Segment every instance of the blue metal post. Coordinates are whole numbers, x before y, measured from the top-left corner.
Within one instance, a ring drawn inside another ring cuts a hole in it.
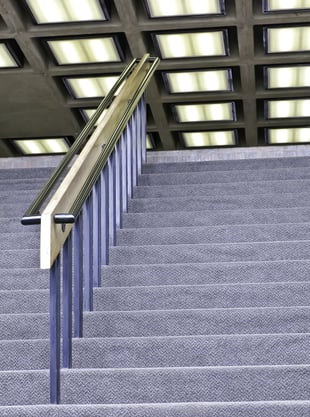
[[[132,147],[132,155],[131,153],[132,161],[132,178],[133,186],[134,188],[137,184],[137,178],[138,174],[137,169],[137,118],[137,114],[136,109],[132,116],[132,141],[131,139]]]
[[[122,212],[125,213],[128,211],[128,200],[127,183],[127,179],[128,175],[127,170],[127,130],[126,128],[122,135],[121,140],[122,151],[121,155],[122,175],[122,182],[121,180],[122,188]]]
[[[86,202],[84,208],[84,232],[83,236],[84,240],[84,272],[85,304],[85,311],[93,311],[93,240],[92,236],[93,226],[92,227],[93,221],[93,202],[91,197],[89,197]]]
[[[143,95],[141,101],[141,116],[142,130],[141,134],[142,138],[142,164],[146,163],[147,156],[146,143],[146,133],[147,135],[146,128],[146,109],[145,98]]]
[[[59,404],[60,400],[60,339],[61,335],[60,320],[60,270],[60,258],[58,255],[50,271],[50,402],[53,404]]]
[[[78,217],[74,229],[74,337],[83,337],[83,216],[82,211]]]
[[[94,287],[99,287],[101,284],[101,249],[100,251],[101,235],[101,192],[100,181],[97,181],[93,189],[93,194],[92,192],[93,200],[93,281]]]
[[[111,246],[115,246],[116,244],[116,191],[115,182],[116,184],[115,177],[115,153],[111,153],[113,154],[109,157],[108,163],[109,175],[109,233],[110,239],[109,241]]]
[[[132,119],[130,119],[128,124],[126,128],[127,148],[127,189],[128,199],[132,198],[133,194],[132,165],[132,128],[131,130]]]
[[[108,166],[105,166],[100,176],[101,196],[101,261],[102,265],[107,265],[109,262],[109,173]]]
[[[121,155],[122,151],[120,142],[119,141],[116,145],[114,152],[115,154],[115,180],[116,208],[115,206],[116,214],[116,228],[121,228],[121,223],[122,203],[121,182],[122,178],[121,169],[122,168],[121,163]]]
[[[63,300],[63,367],[68,368],[72,368],[72,234],[70,233],[64,245],[63,250],[63,293],[62,292]]]

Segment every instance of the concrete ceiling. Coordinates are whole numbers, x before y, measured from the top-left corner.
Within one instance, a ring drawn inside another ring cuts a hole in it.
[[[10,40],[21,57],[22,67],[12,69],[0,69],[0,156],[13,156],[18,154],[12,139],[68,136],[73,141],[85,123],[78,109],[82,107],[97,107],[99,99],[74,100],[69,94],[62,81],[63,76],[117,74],[135,57],[140,57],[146,53],[159,56],[150,34],[162,31],[191,31],[201,29],[227,28],[229,37],[229,56],[210,58],[163,59],[148,89],[147,97],[148,107],[148,132],[153,134],[154,144],[157,150],[183,149],[184,145],[177,133],[188,130],[206,130],[235,129],[238,133],[238,146],[256,146],[265,145],[264,128],[278,126],[295,126],[308,124],[309,120],[284,119],[280,121],[264,119],[264,99],[309,97],[309,89],[265,90],[263,72],[265,65],[310,63],[310,52],[293,54],[266,54],[264,50],[263,31],[264,26],[308,24],[310,12],[262,13],[262,0],[226,0],[226,13],[222,16],[149,19],[143,0],[106,0],[111,18],[106,22],[36,25],[21,0],[0,0],[0,40]],[[104,34],[117,34],[124,54],[124,62],[114,63],[58,66],[53,61],[42,40],[51,37],[69,37]],[[168,94],[162,74],[166,70],[192,70],[210,68],[232,68],[234,91],[221,93],[208,93]],[[195,123],[189,128],[189,123],[178,123],[173,116],[172,104],[218,102],[231,100],[236,103],[237,119],[230,122],[205,122]]]

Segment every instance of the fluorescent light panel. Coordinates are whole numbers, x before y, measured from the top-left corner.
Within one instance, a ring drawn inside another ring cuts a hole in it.
[[[104,13],[99,0],[27,0],[26,2],[32,13],[37,23],[40,24],[70,22],[89,21],[108,20]]]
[[[51,50],[58,64],[59,65],[78,64],[102,62],[120,62],[121,58],[118,51],[113,37],[106,37],[102,38],[73,39],[53,40],[48,40],[47,43]]]
[[[289,118],[306,117],[310,117],[310,99],[299,99],[295,100],[272,100],[268,101],[268,118]]]
[[[295,88],[310,87],[310,66],[304,65],[305,66],[275,67],[271,67],[267,68],[267,88]]]
[[[178,121],[181,122],[221,121],[225,121],[234,120],[234,103],[210,103],[206,104],[200,104],[180,105],[176,105],[175,108],[177,113]]]
[[[65,81],[69,87],[72,93],[75,98],[87,98],[102,97],[106,96],[111,89],[119,78],[118,76],[104,76],[102,77],[76,78],[66,78]]]
[[[61,138],[51,138],[47,139],[36,139],[18,140],[14,140],[14,143],[18,146],[22,153],[26,155],[35,154],[46,154],[61,153],[65,153],[68,151],[69,147],[65,139]]]
[[[309,9],[310,7],[310,0],[266,0],[266,11],[285,11],[303,9]]]
[[[150,134],[147,134],[146,137],[146,149],[148,150],[152,150],[153,148],[152,140],[151,139]]]
[[[97,109],[82,109],[82,111],[87,120],[89,120],[94,114],[96,110]],[[106,114],[108,110],[109,109],[104,109],[100,117],[98,119],[95,125],[96,126],[102,121]]]
[[[224,31],[216,31],[212,32],[183,33],[163,34],[155,34],[159,46],[162,58],[182,58],[200,56],[223,56],[227,55],[224,38]]]
[[[0,67],[2,68],[6,68],[17,67],[19,66],[18,64],[12,55],[10,51],[5,43],[0,43]]]
[[[220,0],[210,0],[206,1],[198,0],[147,0],[147,3],[150,14],[150,17],[159,17],[180,16],[193,15],[216,14],[222,14],[222,9]]]
[[[306,51],[310,50],[310,26],[302,26],[300,27],[294,27],[272,28],[267,28],[267,53],[282,53],[297,52]]]
[[[268,129],[268,141],[270,144],[274,144],[297,143],[305,143],[310,142],[310,127],[304,127],[300,128],[286,128]]]
[[[183,93],[193,92],[224,91],[231,91],[232,87],[230,81],[231,77],[230,74],[230,70],[212,70],[192,72],[166,73],[167,78],[169,87],[171,93]]]
[[[182,135],[186,147],[206,147],[227,146],[231,146],[236,144],[235,137],[235,131],[209,131],[207,132],[183,132]]]

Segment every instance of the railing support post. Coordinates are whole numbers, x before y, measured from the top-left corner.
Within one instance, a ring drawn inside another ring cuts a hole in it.
[[[65,244],[63,248],[63,367],[68,368],[72,368],[72,234],[70,233]]]
[[[74,337],[79,337],[80,339],[83,335],[83,214],[82,210],[77,219],[74,230]]]

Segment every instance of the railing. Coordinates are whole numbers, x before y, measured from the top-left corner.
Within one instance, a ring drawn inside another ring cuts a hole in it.
[[[60,403],[60,375],[61,363],[64,368],[72,368],[72,337],[83,337],[83,310],[91,311],[93,307],[93,288],[101,285],[101,265],[108,264],[109,258],[109,246],[116,244],[116,230],[121,227],[121,214],[127,211],[128,199],[132,196],[142,165],[146,158],[146,108],[144,92],[159,62],[158,58],[151,58],[147,54],[140,60],[134,60],[124,72],[110,93],[103,101],[67,155],[21,220],[23,224],[41,223],[40,263],[42,269],[50,269],[50,402],[56,404]],[[59,178],[78,151],[81,151],[58,188],[52,196],[41,214],[39,211]],[[88,136],[105,108],[106,113],[87,141]],[[62,360],[61,357],[61,332],[62,334]]]

